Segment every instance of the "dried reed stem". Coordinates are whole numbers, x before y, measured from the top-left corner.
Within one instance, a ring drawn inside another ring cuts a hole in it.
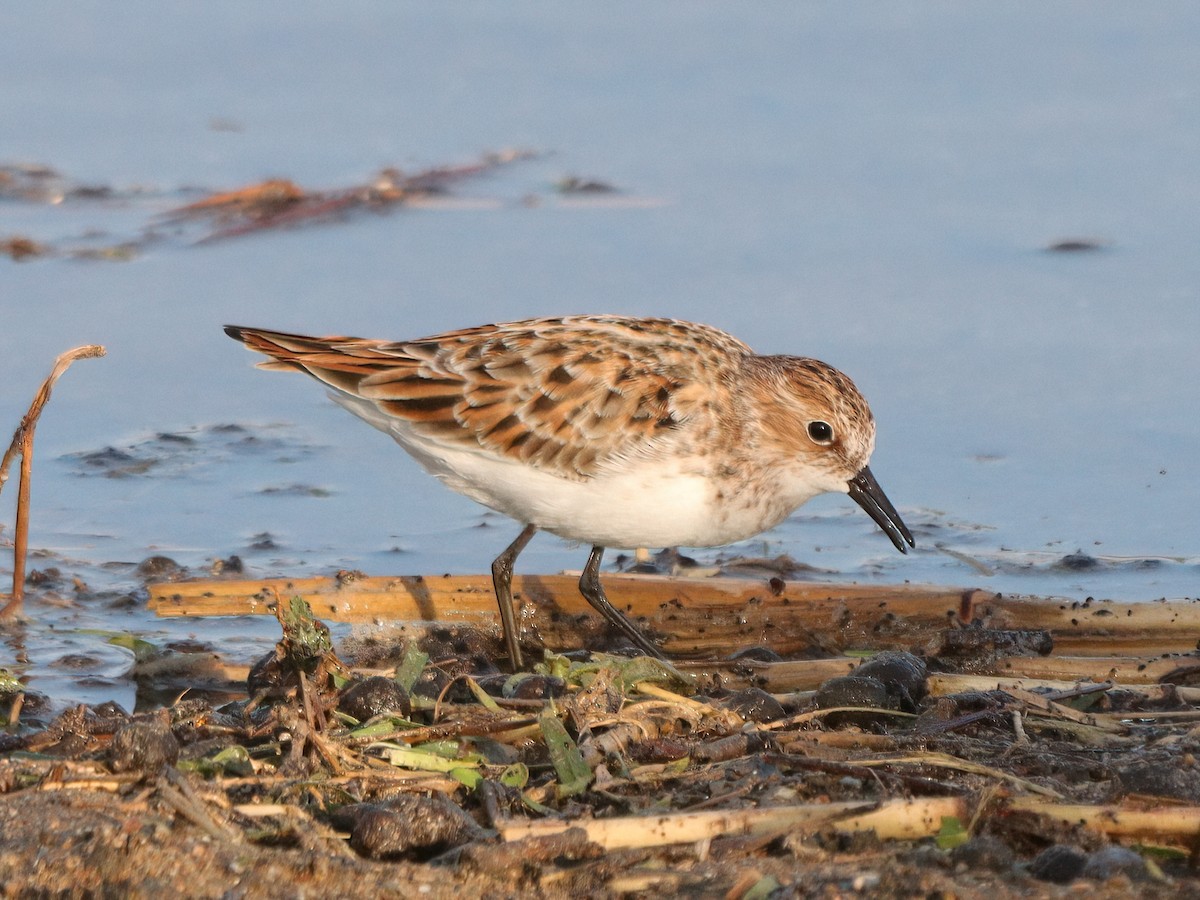
[[[19,454],[21,458],[14,538],[13,565],[13,587],[8,601],[0,611],[0,619],[12,618],[22,611],[28,538],[30,488],[34,434],[39,417],[50,397],[54,383],[76,359],[105,356],[106,350],[102,345],[85,345],[65,352],[56,358],[52,371],[42,384],[16,431],[9,447],[0,461],[0,491],[7,481],[12,460]]]

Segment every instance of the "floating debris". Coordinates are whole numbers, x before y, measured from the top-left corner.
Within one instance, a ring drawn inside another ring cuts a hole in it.
[[[513,149],[483,154],[474,161],[407,171],[390,165],[362,183],[340,188],[310,187],[283,176],[237,187],[156,189],[78,183],[49,166],[0,164],[0,200],[117,214],[126,222],[130,213],[145,209],[144,224],[134,233],[96,226],[81,229],[81,237],[49,241],[22,234],[0,239],[0,253],[18,261],[52,257],[99,261],[128,261],[160,246],[197,246],[265,232],[347,222],[366,213],[382,213],[398,208],[478,209],[520,205],[538,206],[547,195],[558,205],[647,207],[663,205],[660,199],[625,195],[603,179],[568,176],[536,192],[506,199],[462,196],[459,185],[491,175],[500,168],[541,157],[533,151]],[[211,127],[218,130],[239,130],[238,124],[215,119]]]
[[[1085,238],[1067,238],[1054,241],[1045,246],[1044,251],[1052,253],[1088,253],[1106,250],[1111,246],[1110,242],[1099,239]]]
[[[14,236],[0,240],[0,253],[8,256],[15,261],[22,261],[30,258],[44,256],[50,253],[50,248],[24,236]]]
[[[567,176],[558,181],[555,186],[557,191],[563,194],[613,194],[618,192],[617,188],[607,182],[597,179],[591,179],[574,176]]]

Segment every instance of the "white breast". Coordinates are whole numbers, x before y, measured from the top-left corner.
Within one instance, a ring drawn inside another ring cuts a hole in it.
[[[800,484],[797,490],[767,492],[762,496],[723,492],[685,459],[636,459],[620,470],[607,471],[585,481],[568,480],[483,450],[446,446],[413,431],[406,421],[387,416],[371,403],[343,394],[333,394],[334,400],[395,439],[421,465],[450,488],[498,512],[570,540],[607,547],[716,547],[749,537],[777,524],[799,505],[822,489]]]

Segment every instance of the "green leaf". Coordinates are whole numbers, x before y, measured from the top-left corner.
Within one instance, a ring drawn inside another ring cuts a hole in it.
[[[393,679],[407,694],[411,694],[413,688],[419,679],[429,659],[428,655],[413,645],[409,645],[400,664],[397,668]]]
[[[469,789],[476,790],[483,780],[482,774],[476,768],[462,767],[456,767],[449,770],[448,774],[452,778],[458,781]]]
[[[283,643],[290,662],[297,668],[308,671],[323,657],[332,654],[333,650],[331,637],[327,626],[315,618],[308,603],[301,596],[295,596],[286,604],[281,606],[277,614],[283,630]]]
[[[529,770],[525,764],[519,762],[510,765],[503,771],[499,777],[500,783],[508,787],[519,789],[524,789],[528,782],[529,778]]]
[[[1189,858],[1191,854],[1187,851],[1179,848],[1154,845],[1143,845],[1134,843],[1131,848],[1148,858],[1157,858],[1170,861],[1175,861]]]
[[[480,704],[490,711],[498,713],[502,712],[501,708],[493,697],[488,694],[473,678],[467,677],[467,684],[472,693]]]
[[[562,678],[567,678],[569,673],[575,664],[565,656],[546,651],[544,661],[535,665],[532,670],[536,673]]]
[[[212,757],[212,761],[219,766],[226,774],[240,776],[249,776],[255,774],[248,750],[240,745],[231,745]]]
[[[562,676],[569,682],[587,688],[602,670],[614,671],[613,682],[620,691],[627,691],[640,681],[656,683],[675,691],[686,691],[694,688],[694,680],[683,675],[667,661],[645,656],[629,658],[598,653],[594,653],[587,662],[574,663]]]
[[[546,711],[539,718],[539,723],[553,764],[557,774],[559,783],[558,794],[560,799],[584,792],[593,779],[593,772],[584,760],[578,747],[561,722],[553,713]]]
[[[761,878],[747,891],[742,896],[742,900],[765,900],[782,887],[779,881],[774,876],[768,875]]]
[[[690,755],[668,762],[663,768],[664,774],[681,774],[687,770],[691,762]]]
[[[459,756],[462,746],[458,741],[450,739],[430,741],[413,746],[413,749],[452,759],[464,758]]]
[[[389,734],[399,730],[419,727],[416,723],[400,717],[387,717],[366,726],[361,726],[354,729],[348,735],[352,737],[374,737]]]
[[[450,774],[454,769],[465,768],[478,768],[479,762],[469,759],[450,759],[440,755],[423,751],[415,748],[390,748],[384,756],[394,766],[422,771],[433,771]]]
[[[245,747],[238,745],[231,745],[212,756],[180,761],[177,767],[184,771],[194,772],[205,778],[211,778],[224,775],[239,777],[254,775],[254,769],[249,753]]]
[[[942,816],[941,827],[935,839],[938,847],[943,850],[950,850],[967,842],[970,837],[969,833],[963,826],[957,817]]]

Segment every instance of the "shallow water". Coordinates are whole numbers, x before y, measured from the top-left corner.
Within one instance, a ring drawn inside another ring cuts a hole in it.
[[[733,552],[786,553],[837,578],[969,584],[1009,592],[1143,599],[1196,595],[1200,564],[1198,440],[1200,177],[1200,14],[1192,4],[774,4],[747,11],[724,5],[457,4],[354,7],[217,3],[177,9],[153,4],[42,4],[0,27],[0,163],[43,162],[77,183],[115,187],[112,197],[50,204],[0,199],[0,231],[72,247],[126,241],[171,206],[269,176],[327,189],[366,181],[387,164],[413,170],[517,146],[543,155],[454,187],[458,202],[197,246],[187,234],[147,246],[132,262],[0,258],[0,427],[15,426],[56,353],[82,342],[107,345],[108,359],[79,361],[63,378],[38,430],[32,544],[94,586],[136,585],[131,569],[97,566],[162,553],[200,572],[209,561],[239,553],[253,574],[358,568],[374,573],[481,572],[517,529],[434,484],[386,438],[334,407],[308,379],[253,371],[253,358],[221,334],[222,322],[401,339],[489,321],[577,311],[666,315],[718,324],[762,351],[816,355],[853,375],[880,421],[873,469],[918,538],[918,552],[902,557],[846,497],[819,497],[781,527]],[[159,642],[191,634],[248,659],[273,623],[148,621],[140,611],[97,604],[38,607],[24,650],[33,686],[59,697],[130,699],[127,657],[77,629],[135,631]],[[520,559],[527,572],[580,567],[584,551],[541,536]],[[562,198],[552,184],[568,174],[617,185],[624,202]],[[109,448],[153,464],[120,474],[86,462]],[[1094,251],[1048,252],[1046,246],[1070,237],[1097,241]],[[82,651],[98,660],[64,675],[58,658]],[[11,523],[14,487],[0,501]]]

